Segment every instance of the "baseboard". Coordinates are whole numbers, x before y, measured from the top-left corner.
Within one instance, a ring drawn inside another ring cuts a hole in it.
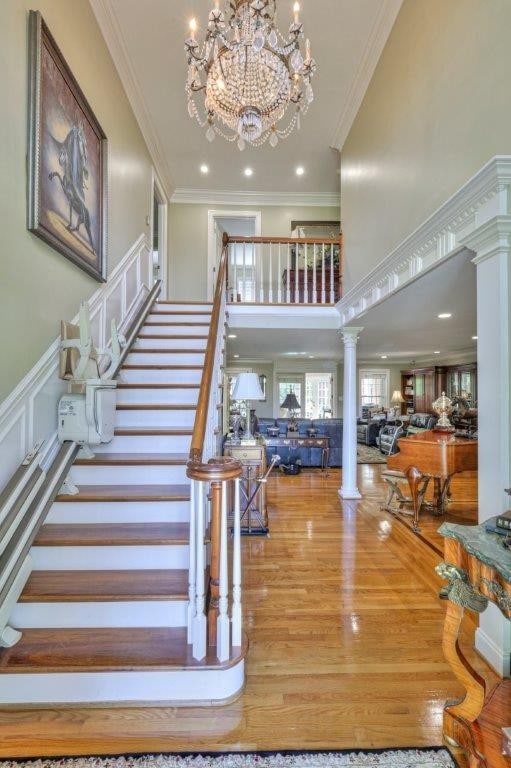
[[[44,442],[41,453],[44,466],[49,466],[59,447],[56,439],[57,427],[57,403],[66,386],[58,377],[59,339],[55,339],[33,367],[0,405],[0,491],[24,458],[37,443]],[[144,285],[149,285],[152,279],[152,266],[148,241],[145,235],[141,235],[133,244],[110,275],[107,282],[98,289],[88,301],[91,318],[91,325],[94,342],[97,347],[105,347],[110,335],[110,324],[113,317],[121,327],[132,316],[140,293]],[[79,319],[77,314],[71,321],[76,323]]]
[[[511,673],[510,669],[511,657],[509,653],[504,653],[498,645],[481,628],[477,628],[475,635],[475,648],[477,651],[499,676],[504,677],[509,677]]]

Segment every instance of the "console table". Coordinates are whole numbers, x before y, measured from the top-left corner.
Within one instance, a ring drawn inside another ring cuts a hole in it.
[[[482,614],[490,601],[498,606],[504,616],[511,619],[511,552],[503,547],[501,535],[486,532],[484,524],[477,526],[466,526],[444,523],[438,531],[445,538],[444,549],[445,561],[436,568],[438,574],[449,582],[442,594],[448,599],[443,638],[443,652],[458,680],[466,690],[466,695],[460,700],[447,702],[444,710],[443,729],[445,743],[452,748],[460,748],[465,752],[471,768],[509,768],[510,760],[501,754],[502,728],[511,726],[511,680],[504,680],[487,697],[485,681],[472,667],[462,653],[458,644],[459,630],[465,609]],[[503,702],[496,709],[495,702]]]
[[[256,488],[256,480],[265,474],[267,468],[265,444],[260,437],[253,446],[228,440],[224,444],[224,455],[239,460],[242,465],[243,472],[240,485],[242,514],[241,521],[241,531],[243,535],[262,534],[268,534],[268,517],[266,499],[266,484],[262,483],[260,489],[249,504],[252,495]],[[234,500],[230,499],[229,508],[232,512],[234,505]]]
[[[266,445],[270,449],[274,449],[274,452],[278,453],[280,448],[288,448],[292,450],[296,450],[302,448],[321,448],[322,454],[321,467],[322,471],[326,471],[328,467],[330,452],[330,439],[328,436],[306,437],[286,437],[282,436],[274,437],[269,437],[265,436],[264,440]]]

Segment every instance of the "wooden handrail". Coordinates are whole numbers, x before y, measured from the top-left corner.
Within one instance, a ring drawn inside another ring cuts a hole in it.
[[[215,352],[218,333],[223,291],[225,290],[227,270],[227,255],[228,251],[225,237],[217,276],[212,313],[201,381],[189,456],[189,461],[193,464],[200,464],[202,460],[204,442],[207,424],[208,411],[215,360]]]
[[[227,236],[227,243],[252,244],[259,244],[310,245],[337,245],[342,247],[342,233],[336,238],[305,238],[258,236],[251,237],[239,236]]]

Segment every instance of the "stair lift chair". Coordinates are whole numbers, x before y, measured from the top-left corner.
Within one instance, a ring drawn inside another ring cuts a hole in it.
[[[117,382],[112,377],[120,361],[122,348],[126,343],[125,338],[118,333],[114,319],[111,324],[111,341],[110,348],[96,349],[93,344],[90,325],[90,316],[87,304],[82,303],[79,318],[79,325],[66,322],[61,322],[60,367],[59,375],[61,379],[68,381],[68,392],[60,398],[58,409],[58,437],[60,442],[73,441],[81,445],[81,456],[90,458],[94,455],[89,447],[112,441],[114,434]],[[101,360],[106,357],[106,369],[102,371]]]

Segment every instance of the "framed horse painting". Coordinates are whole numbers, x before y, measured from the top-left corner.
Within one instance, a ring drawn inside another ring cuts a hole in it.
[[[30,11],[29,18],[28,201],[28,229],[99,281],[106,281],[107,205],[107,141],[104,133],[39,12]]]

